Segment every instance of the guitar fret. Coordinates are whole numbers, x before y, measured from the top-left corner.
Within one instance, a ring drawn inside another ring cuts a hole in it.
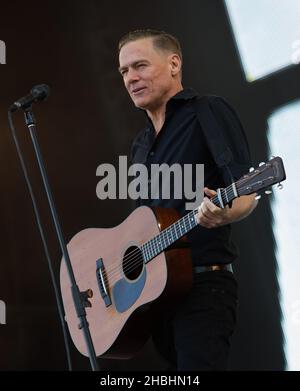
[[[142,247],[142,254],[144,255],[144,259],[147,260],[148,258],[147,247],[147,243],[145,243]]]
[[[194,228],[193,227],[193,223],[195,222],[195,215],[191,215],[189,218],[190,225],[190,229]]]
[[[153,243],[153,250],[155,257],[158,251],[158,248],[157,237],[155,237]]]
[[[170,242],[169,229],[167,229],[165,236],[166,234],[166,245],[168,246]]]
[[[150,244],[151,250],[151,257],[154,257],[155,255],[155,240],[152,240]]]
[[[163,234],[161,234],[161,245],[164,249],[165,247],[165,239]]]
[[[152,258],[154,254],[153,255],[153,251],[152,240],[149,242],[150,256]]]
[[[181,224],[179,224],[179,231],[181,235]]]
[[[143,257],[146,263],[147,261],[149,256],[148,253],[147,249],[148,243],[147,241],[146,243],[145,243],[141,246],[141,250],[143,255]]]
[[[158,252],[162,246],[161,245],[161,239],[158,239],[157,242],[157,246]],[[160,235],[157,237],[159,238],[162,236]]]
[[[226,187],[225,189],[222,189],[222,193],[221,194],[225,193],[224,194],[224,198],[222,194],[222,198],[226,199],[226,204],[225,205],[229,203],[228,198],[227,191]]]
[[[212,201],[216,206],[220,207],[220,204],[217,196],[215,196],[211,199],[211,203]]]

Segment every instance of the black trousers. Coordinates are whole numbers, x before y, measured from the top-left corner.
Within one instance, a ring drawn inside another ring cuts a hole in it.
[[[160,314],[159,321],[155,324],[152,337],[154,344],[161,355],[170,362],[170,370],[227,370],[230,345],[230,338],[234,330],[236,322],[237,300],[237,284],[233,274],[228,271],[219,270],[199,273],[195,274],[193,287],[189,295],[172,310],[167,310]]]

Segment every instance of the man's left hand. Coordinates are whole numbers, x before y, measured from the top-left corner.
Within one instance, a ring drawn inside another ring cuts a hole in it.
[[[229,217],[230,213],[230,209],[228,205],[223,209],[218,207],[211,202],[210,198],[214,197],[217,193],[213,190],[206,187],[205,186],[204,191],[206,197],[204,197],[203,201],[198,208],[197,220],[200,225],[209,228],[215,228],[219,226],[225,225],[230,223],[230,219]]]

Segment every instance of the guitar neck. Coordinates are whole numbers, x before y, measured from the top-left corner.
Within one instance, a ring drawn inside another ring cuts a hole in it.
[[[198,214],[198,209],[195,209],[190,212],[174,223],[162,231],[152,239],[142,245],[141,249],[142,251],[145,263],[148,262],[170,246],[198,225],[196,218],[197,212]],[[210,199],[213,204],[219,207],[224,207],[228,204],[234,199],[238,197],[235,182],[226,188],[217,190],[217,195]]]

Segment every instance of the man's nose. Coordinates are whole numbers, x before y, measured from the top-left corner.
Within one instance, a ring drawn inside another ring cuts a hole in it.
[[[139,80],[139,76],[137,71],[134,69],[129,69],[126,76],[126,84],[129,86],[134,82]]]

